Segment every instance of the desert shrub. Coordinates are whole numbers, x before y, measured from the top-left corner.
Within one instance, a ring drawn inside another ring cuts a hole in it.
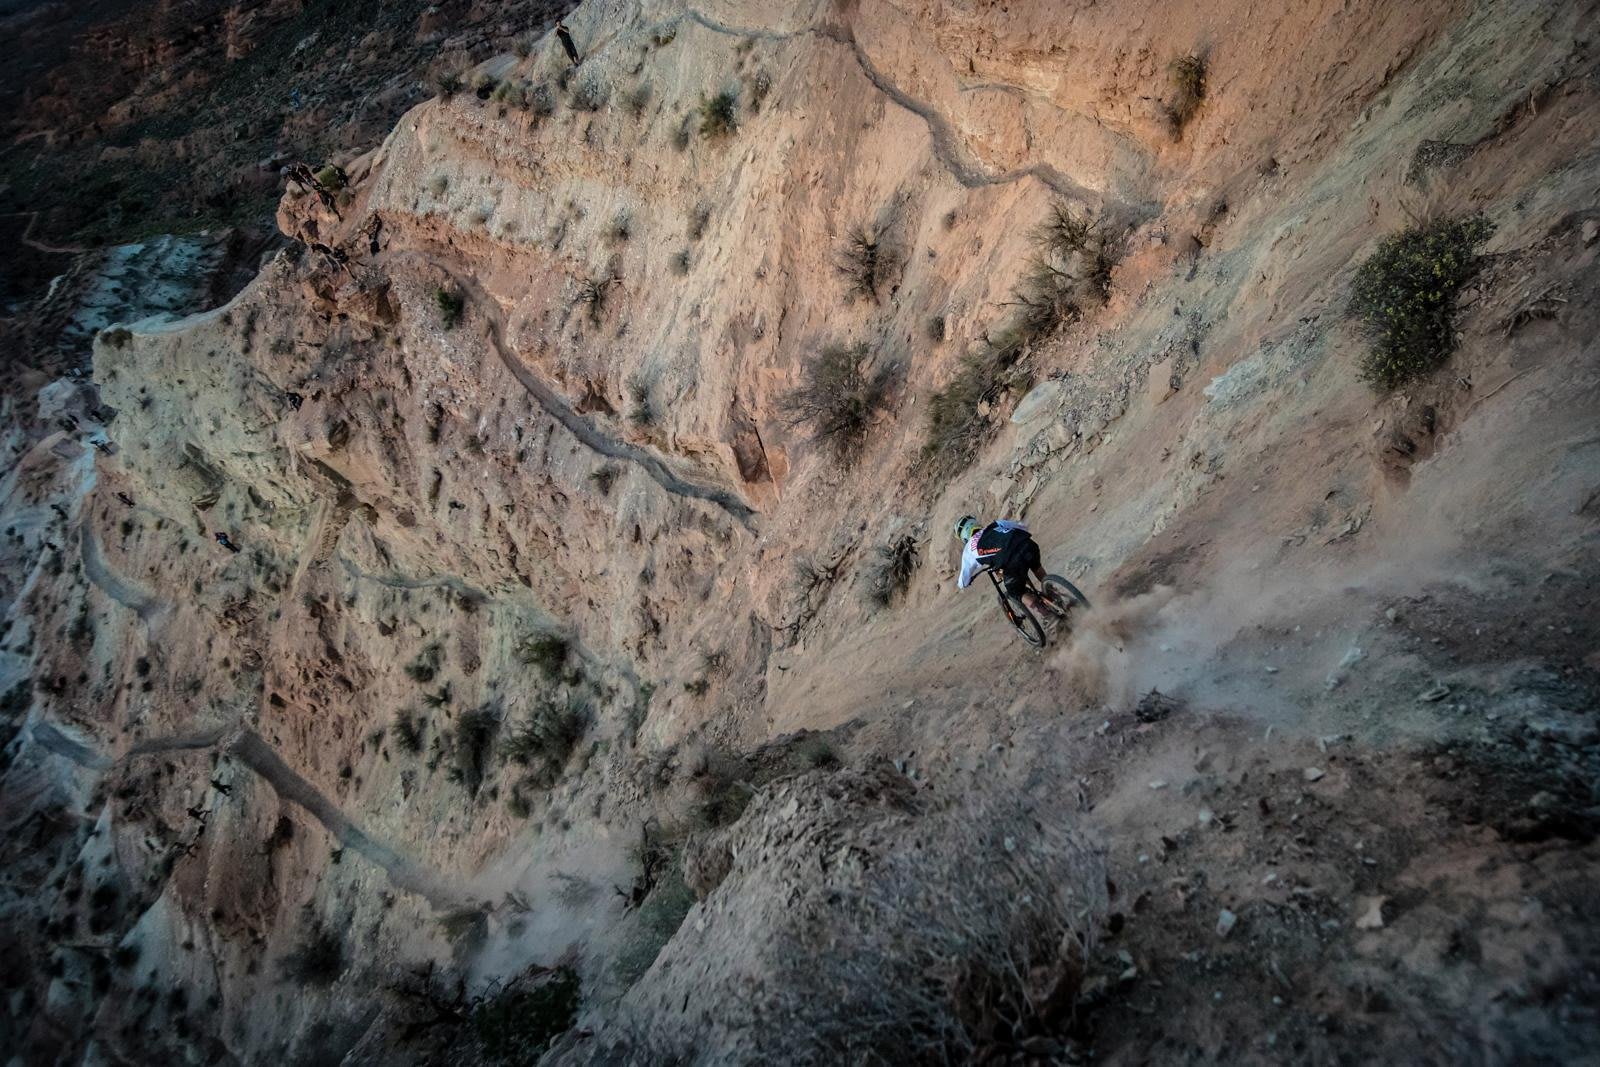
[[[442,98],[446,100],[450,99],[463,88],[464,83],[460,72],[444,72],[437,76],[435,83]]]
[[[689,271],[691,264],[691,255],[689,249],[683,249],[673,255],[671,262],[674,272],[680,275],[686,275]]]
[[[441,709],[449,706],[452,698],[452,690],[448,682],[433,693],[424,695],[424,704],[431,708]]]
[[[828,345],[805,367],[800,384],[783,398],[782,405],[792,426],[810,426],[812,440],[830,449],[837,461],[846,462],[858,452],[877,412],[886,406],[889,389],[889,375],[886,369],[870,369],[871,356],[866,344],[852,346]]]
[[[555,93],[547,83],[542,82],[528,89],[524,97],[523,107],[536,118],[542,119],[551,115],[555,109]]]
[[[580,282],[576,302],[586,308],[587,316],[592,324],[599,325],[608,306],[610,289],[618,280],[613,276],[586,279]]]
[[[677,25],[674,23],[660,30],[654,32],[652,36],[652,41],[657,48],[664,47],[674,41],[677,33]]]
[[[629,422],[636,427],[652,426],[657,419],[651,396],[651,385],[648,379],[641,375],[632,375],[627,382],[627,388],[631,405],[628,416]]]
[[[456,770],[462,784],[470,795],[476,795],[482,783],[489,755],[501,724],[501,718],[497,709],[490,705],[484,705],[462,714],[457,723],[454,749]]]
[[[602,496],[609,496],[619,472],[617,467],[607,464],[595,470],[589,475],[590,480]]]
[[[475,76],[473,83],[474,95],[480,100],[487,100],[494,94],[500,84],[499,80],[486,72],[481,72]]]
[[[693,133],[693,113],[689,112],[683,116],[673,134],[672,142],[675,149],[680,152],[686,151],[692,141]]]
[[[484,1052],[492,1061],[511,1064],[535,1064],[554,1040],[575,1024],[581,1003],[581,987],[578,975],[569,967],[560,967],[541,977],[536,984],[518,986],[478,1004],[472,1013],[472,1023]]]
[[[575,698],[562,703],[546,702],[518,723],[514,724],[500,749],[507,758],[520,765],[533,767],[546,779],[556,778],[588,728],[592,715],[587,705]]]
[[[831,769],[839,766],[841,762],[839,754],[833,743],[825,736],[813,734],[802,739],[791,750],[790,761],[801,770]]]
[[[632,237],[633,223],[631,216],[625,209],[617,213],[607,230],[606,235],[609,240],[620,243],[625,243]]]
[[[427,187],[432,195],[436,198],[442,197],[449,186],[449,180],[447,175],[443,174],[436,174],[429,179],[427,183]]]
[[[395,737],[401,751],[414,755],[421,753],[423,746],[423,740],[426,724],[422,719],[408,708],[399,712],[394,729]]]
[[[97,338],[108,346],[115,349],[122,349],[131,341],[132,337],[131,331],[123,327],[114,327],[100,331]]]
[[[435,290],[434,300],[442,327],[447,330],[454,328],[461,320],[464,310],[464,299],[461,293],[441,287]]]
[[[929,340],[937,345],[947,340],[948,334],[947,316],[940,314],[930,316],[927,325],[927,335]]]
[[[283,960],[283,968],[286,976],[303,983],[316,986],[329,986],[342,975],[347,966],[344,944],[337,932],[326,928],[319,923],[314,923],[308,930],[298,947]]]
[[[1206,63],[1203,57],[1193,54],[1176,58],[1169,66],[1173,97],[1168,106],[1168,116],[1175,133],[1180,133],[1197,112],[1206,95]]]
[[[856,226],[851,229],[844,240],[842,249],[836,262],[836,269],[845,280],[847,297],[869,299],[875,303],[879,301],[879,291],[888,273],[890,258],[884,246],[882,233],[866,226]]]
[[[443,648],[439,643],[433,643],[424,648],[414,661],[405,667],[405,673],[414,681],[423,685],[433,680],[443,660]]]
[[[641,83],[632,90],[627,99],[628,110],[636,118],[641,117],[652,99],[652,86],[648,83]]]
[[[519,58],[527,58],[532,54],[534,43],[532,38],[527,36],[520,36],[513,42],[513,50],[515,55]]]
[[[730,136],[737,131],[738,93],[732,89],[723,89],[712,96],[703,100],[700,106],[700,118],[699,131],[703,137],[714,138]]]
[[[572,94],[572,103],[577,110],[588,112],[597,112],[608,103],[610,95],[610,86],[598,72],[593,72],[580,79]]]
[[[1475,216],[1415,224],[1390,237],[1357,269],[1349,307],[1368,329],[1370,346],[1360,365],[1361,378],[1379,390],[1389,390],[1441,366],[1455,347],[1455,305],[1460,288],[1477,272],[1479,262],[1474,249],[1491,235],[1494,227],[1483,216]]]
[[[908,534],[877,547],[866,569],[866,590],[869,601],[880,607],[887,607],[907,589],[918,564],[919,554],[915,539]]]
[[[549,678],[557,677],[564,666],[570,651],[570,644],[567,638],[561,634],[549,631],[525,636],[517,648],[517,657],[524,665],[537,667]]]
[[[975,456],[988,424],[985,406],[993,403],[1003,390],[1024,388],[1031,377],[1024,361],[1024,343],[1022,333],[1008,329],[993,339],[986,339],[964,357],[953,379],[929,399],[923,454],[923,461],[936,470],[950,471],[968,465]]]

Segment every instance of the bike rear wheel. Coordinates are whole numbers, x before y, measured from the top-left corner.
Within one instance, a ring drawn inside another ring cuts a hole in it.
[[[1008,595],[1002,595],[1001,605],[1012,625],[1031,646],[1042,649],[1046,642],[1045,632],[1039,621],[1022,601]]]
[[[1046,574],[1041,591],[1045,599],[1064,616],[1073,606],[1080,606],[1087,609],[1091,606],[1087,598],[1072,582],[1061,576],[1054,574]]]

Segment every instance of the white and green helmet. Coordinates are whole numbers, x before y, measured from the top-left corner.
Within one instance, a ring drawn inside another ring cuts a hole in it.
[[[979,530],[979,521],[974,515],[965,515],[956,522],[955,533],[959,541],[966,542]]]

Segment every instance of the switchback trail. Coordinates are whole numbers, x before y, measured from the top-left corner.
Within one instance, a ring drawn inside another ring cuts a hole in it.
[[[375,264],[400,259],[416,260],[445,273],[483,312],[488,323],[490,342],[503,365],[545,411],[581,443],[598,454],[634,464],[665,490],[677,496],[705,501],[716,505],[750,529],[754,528],[755,512],[727,490],[702,485],[682,479],[649,451],[612,438],[579,414],[509,349],[503,337],[503,312],[499,304],[470,276],[453,269],[421,250],[400,250],[381,254],[371,260]]]
[[[85,768],[104,772],[129,759],[175,751],[220,747],[266,781],[280,798],[296,805],[312,815],[340,844],[381,868],[396,887],[423,897],[437,908],[452,909],[470,905],[468,897],[450,888],[442,877],[414,863],[367,833],[316,787],[289,766],[269,744],[253,730],[223,727],[137,742],[122,757],[112,758],[71,736],[55,724],[40,720],[30,726],[31,738],[44,749]]]
[[[906,93],[876,67],[847,26],[824,25],[784,32],[732,26],[711,18],[693,9],[688,9],[685,14],[690,21],[712,32],[724,35],[778,41],[784,41],[807,35],[818,36],[848,46],[863,74],[871,84],[897,105],[920,118],[927,125],[935,157],[951,176],[964,187],[971,188],[1008,184],[1031,177],[1063,197],[1104,209],[1103,196],[1090,190],[1046,162],[996,173],[988,170],[973,157],[948,120],[931,105]]]

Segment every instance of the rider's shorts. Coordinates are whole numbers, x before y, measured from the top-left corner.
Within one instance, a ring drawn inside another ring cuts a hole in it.
[[[1011,535],[1023,541],[1008,546],[1007,559],[1002,569],[1005,589],[1012,597],[1020,597],[1028,588],[1028,580],[1030,572],[1033,568],[1042,566],[1042,558],[1039,546],[1027,533],[1019,531]]]

